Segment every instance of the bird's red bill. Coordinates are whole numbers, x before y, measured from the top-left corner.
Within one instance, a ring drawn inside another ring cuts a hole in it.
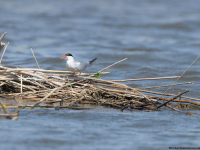
[[[63,54],[61,59],[64,59],[68,57],[64,55]]]

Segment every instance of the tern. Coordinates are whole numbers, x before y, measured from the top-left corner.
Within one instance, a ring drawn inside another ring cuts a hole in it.
[[[82,71],[83,71],[88,67],[89,67],[94,64],[94,63],[97,59],[98,58],[94,58],[93,60],[86,62],[75,61],[72,54],[68,53],[64,55],[63,54],[61,59],[66,59],[66,69],[69,71],[74,72],[72,73],[74,74],[69,76],[74,76],[75,72],[79,72],[79,76],[78,74],[79,77]]]

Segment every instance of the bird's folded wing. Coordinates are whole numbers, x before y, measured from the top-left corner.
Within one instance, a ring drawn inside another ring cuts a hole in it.
[[[81,71],[85,70],[85,69],[88,65],[90,63],[87,62],[85,63],[77,61],[75,63],[75,69],[79,71]]]

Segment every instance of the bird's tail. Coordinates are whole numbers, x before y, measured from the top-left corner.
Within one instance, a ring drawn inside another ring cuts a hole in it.
[[[94,62],[98,59],[96,58],[92,59],[94,60],[89,61],[89,65],[86,67],[89,67],[94,64]]]

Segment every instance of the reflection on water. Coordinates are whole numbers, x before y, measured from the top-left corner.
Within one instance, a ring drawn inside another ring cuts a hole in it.
[[[96,72],[109,65],[124,58],[129,59],[110,68],[111,74],[101,76],[105,79],[122,79],[148,77],[171,76],[180,75],[193,61],[199,55],[200,43],[199,45],[200,23],[199,16],[200,12],[199,5],[200,2],[196,0],[190,1],[185,0],[171,1],[159,1],[155,0],[139,1],[120,0],[100,1],[80,0],[74,1],[70,0],[66,1],[62,0],[54,1],[37,0],[31,3],[25,0],[11,1],[2,0],[0,7],[1,20],[0,27],[0,34],[7,32],[3,42],[10,42],[2,61],[2,65],[7,66],[15,67],[38,68],[30,50],[31,46],[42,69],[48,69],[65,70],[65,61],[60,59],[61,55],[68,53],[72,53],[76,60],[87,61],[98,56],[98,61],[84,72]],[[23,149],[39,147],[43,149],[57,148],[62,149],[76,149],[80,148],[89,149],[132,149],[133,146],[139,149],[168,149],[169,146],[199,146],[197,141],[200,128],[196,122],[199,113],[197,110],[195,116],[188,116],[184,113],[170,112],[155,112],[151,113],[143,112],[121,112],[117,110],[96,107],[95,109],[87,111],[64,110],[60,111],[56,111],[52,109],[36,109],[32,111],[22,110],[18,121],[12,122],[8,120],[1,119],[1,129],[0,136],[4,138],[0,142],[2,148],[14,149]],[[194,85],[175,86],[168,92],[176,94],[187,89],[191,89],[191,91],[185,95],[199,98],[199,73],[200,60],[198,60],[186,73],[178,82],[182,82],[195,81]],[[149,81],[126,82],[133,87],[143,87],[160,85],[165,84],[172,84],[174,79],[157,81],[153,80]],[[159,92],[163,92],[166,88],[154,89]]]

